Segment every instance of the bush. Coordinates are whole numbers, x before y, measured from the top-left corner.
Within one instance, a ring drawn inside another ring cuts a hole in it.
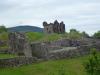
[[[100,75],[100,60],[97,54],[96,49],[93,48],[89,59],[88,58],[88,62],[85,63],[85,67],[86,71],[89,75]]]
[[[100,39],[100,31],[96,32],[93,36],[95,38]]]
[[[68,38],[73,39],[81,39],[82,37],[81,33],[75,29],[70,29],[70,31],[68,35]]]
[[[7,32],[7,28],[6,27],[2,25],[1,27],[0,25],[0,33],[5,32]]]

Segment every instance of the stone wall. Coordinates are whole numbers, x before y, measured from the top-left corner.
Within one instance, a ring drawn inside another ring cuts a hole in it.
[[[81,45],[81,41],[77,40],[64,39],[59,39],[61,40],[54,41],[49,43],[49,45],[53,46],[57,46],[60,47],[58,46],[63,47],[73,47],[80,46]]]
[[[31,56],[35,57],[34,56],[38,58],[43,58],[45,59],[52,58],[52,56],[56,57],[57,56],[59,58],[66,57],[67,55],[70,56],[71,54],[74,55],[73,53],[77,53],[81,54],[81,53],[85,54],[85,52],[87,53],[89,49],[86,48],[91,47],[93,48],[94,47],[98,49],[100,49],[100,40],[89,39],[77,40],[66,39],[62,39],[55,41],[51,42],[33,43],[29,44],[27,40],[27,38],[26,38],[24,33],[19,33],[13,32],[15,33],[11,33],[9,34],[10,44],[9,44],[11,48],[11,52],[14,53],[19,54],[17,55],[21,54],[25,55],[27,57],[33,57]],[[62,51],[61,49],[65,47],[77,47],[77,49],[68,51],[66,49]],[[55,51],[57,52],[52,52]]]
[[[80,47],[78,48],[82,49],[80,48],[85,49],[81,46],[84,46],[84,42],[83,44],[80,40],[74,40],[66,39],[63,39],[55,41],[51,42],[47,42],[37,43],[31,43],[32,56],[34,56],[40,58],[48,58],[49,57],[48,53],[49,55],[49,52],[57,50],[59,51],[64,47]],[[84,51],[84,50],[83,49],[83,51]],[[63,52],[63,51],[62,50],[62,52]]]
[[[14,67],[23,65],[28,64],[32,64],[33,62],[37,62],[37,59],[33,57],[18,57],[14,58],[4,59],[0,59],[0,66],[1,68],[6,67]]]
[[[44,29],[44,33],[48,34],[57,33],[62,34],[60,33],[65,33],[65,25],[62,21],[60,24],[57,20],[53,23],[48,24],[47,22],[43,22]]]
[[[46,43],[31,43],[32,56],[34,56],[40,58],[47,58],[48,56],[49,51],[58,50],[63,48],[61,47],[52,45],[48,42],[44,42]]]
[[[81,56],[82,56],[86,55],[90,53],[90,50],[91,46],[81,46],[83,47],[78,47],[75,49],[70,50],[72,49],[68,50],[65,49],[60,51],[61,50],[55,51],[53,51],[48,54],[49,58],[48,56],[48,59],[57,59],[70,58]]]
[[[64,59],[64,58],[73,58],[73,57],[82,56],[83,55],[89,54],[90,51],[90,47],[87,46],[82,46],[83,48],[82,50],[81,47],[76,48],[76,47],[68,50],[64,49],[63,50],[61,49],[61,50],[50,51],[48,53],[45,53],[45,51],[41,51],[42,53],[37,53],[40,54],[40,55],[37,55],[37,57],[16,57],[16,58],[9,58],[9,59],[0,59],[0,66],[2,68],[2,67],[17,67],[17,66],[21,66],[26,64],[32,64],[32,63],[40,62],[40,61],[46,61],[46,60]],[[41,55],[42,58],[38,58]],[[37,52],[40,52],[40,51],[37,51],[36,54]],[[42,56],[41,54],[43,54]],[[34,52],[35,53],[35,52]],[[34,55],[35,55],[35,54]]]
[[[33,53],[37,53],[32,55],[36,56],[36,58],[34,57],[19,57],[7,59],[0,59],[0,67],[12,67],[19,66],[27,64],[29,64],[42,61],[51,60],[61,59],[68,58],[72,58],[86,55],[90,53],[90,48],[92,48],[92,46],[86,45],[75,47],[71,47],[73,48],[69,47],[71,48],[69,49],[64,48],[59,50],[60,49],[56,50],[48,51],[49,52],[45,51],[47,49],[43,49],[43,50],[42,52],[43,45],[40,50],[39,46],[40,47],[38,44],[37,46],[35,46],[38,50],[33,51]]]
[[[9,49],[0,49],[0,54],[10,54],[11,53]]]
[[[48,51],[47,47],[43,44],[39,43],[33,43],[32,45],[31,43],[32,56],[38,57],[39,58],[43,58],[47,56]]]
[[[17,54],[20,55],[25,55],[27,57],[32,57],[32,54],[29,42],[28,42],[27,38],[24,33],[14,32],[10,33],[9,34],[9,43],[11,51],[11,53]]]

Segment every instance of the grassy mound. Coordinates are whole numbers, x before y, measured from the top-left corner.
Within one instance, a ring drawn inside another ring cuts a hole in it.
[[[26,32],[26,35],[28,39],[30,42],[39,41],[53,41],[63,38],[75,39],[79,39],[79,37],[82,37],[77,34],[73,34],[75,33],[71,34],[70,33],[68,34],[69,33],[61,34],[55,34],[57,33],[51,34],[46,34],[38,32]],[[8,41],[8,32],[3,32],[5,33],[1,33],[0,36],[0,40]]]
[[[40,39],[45,35],[43,33],[35,32],[27,32],[26,35],[28,39],[30,42],[39,40]]]
[[[62,36],[59,34],[51,34],[47,35],[42,33],[34,32],[27,32],[26,35],[28,38],[28,39],[30,42],[35,41],[52,41],[60,39]]]

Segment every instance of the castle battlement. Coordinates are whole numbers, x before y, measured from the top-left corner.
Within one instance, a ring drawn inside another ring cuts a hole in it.
[[[57,33],[62,34],[60,33],[65,33],[65,23],[64,25],[63,21],[59,23],[56,19],[54,22],[55,23],[50,23],[48,24],[45,20],[43,23],[44,29],[44,33],[49,34],[53,33]]]

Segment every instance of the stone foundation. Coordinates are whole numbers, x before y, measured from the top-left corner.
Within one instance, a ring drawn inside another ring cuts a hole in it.
[[[27,64],[32,64],[33,62],[37,62],[37,59],[33,57],[18,57],[14,58],[4,59],[0,59],[0,66],[1,68],[8,67],[14,67],[21,66]]]
[[[50,52],[48,56],[50,56],[47,58],[52,59],[57,59],[70,58],[82,56],[86,55],[90,53],[90,48],[92,47],[86,46],[82,46],[83,48],[82,50],[81,47],[77,47],[73,49],[67,50],[66,49],[66,48],[62,50],[59,50]]]

